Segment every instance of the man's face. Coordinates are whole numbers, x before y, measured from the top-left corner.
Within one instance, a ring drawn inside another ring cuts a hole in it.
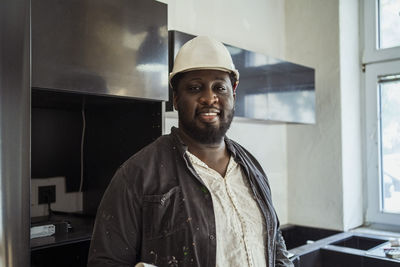
[[[179,127],[189,136],[199,142],[205,144],[211,144],[220,142],[229,128],[234,114],[234,108],[235,94],[233,91],[232,84],[228,73],[216,70],[198,70],[185,73],[181,78],[174,95],[174,107],[178,110],[179,118]]]

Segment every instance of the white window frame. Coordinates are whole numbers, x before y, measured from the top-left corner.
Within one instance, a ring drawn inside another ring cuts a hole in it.
[[[380,172],[380,153],[379,142],[380,138],[378,105],[379,101],[378,81],[379,77],[394,74],[400,74],[400,47],[389,48],[385,49],[378,49],[378,0],[361,0],[363,5],[363,24],[364,28],[363,35],[363,51],[362,62],[365,69],[363,92],[364,100],[363,120],[364,128],[364,168],[366,176],[367,188],[366,215],[365,219],[367,223],[374,223],[395,225],[400,226],[400,214],[386,213],[382,212],[382,198]]]
[[[364,64],[369,64],[369,63],[400,59],[400,47],[389,48],[383,49],[378,49],[378,12],[378,0],[363,0],[364,10],[364,51],[362,60]]]
[[[398,61],[385,62],[370,64],[366,66],[365,93],[365,117],[366,115],[365,126],[366,161],[365,163],[367,179],[368,196],[367,203],[367,210],[366,218],[367,222],[396,225],[400,225],[400,214],[385,213],[381,210],[382,204],[382,197],[380,173],[381,168],[379,159],[380,153],[379,141],[380,139],[378,105],[379,101],[378,82],[379,77],[394,74],[400,74],[400,60]]]

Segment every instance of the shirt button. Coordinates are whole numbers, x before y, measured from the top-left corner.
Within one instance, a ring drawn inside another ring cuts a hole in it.
[[[212,234],[210,234],[209,237],[210,240],[214,240],[215,238],[216,237]]]

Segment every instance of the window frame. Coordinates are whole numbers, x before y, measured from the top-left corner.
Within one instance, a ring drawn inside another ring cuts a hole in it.
[[[370,63],[394,60],[400,60],[400,46],[391,48],[378,49],[378,1],[380,0],[363,0],[364,10],[364,50],[362,60],[363,64],[368,64]]]
[[[378,8],[379,0],[361,0],[363,13],[363,45],[362,64],[365,70],[362,83],[363,109],[363,116],[362,121],[364,129],[363,135],[364,151],[363,162],[366,181],[366,188],[365,215],[365,219],[366,223],[374,223],[400,226],[400,214],[385,213],[381,210],[382,202],[381,180],[380,173],[381,169],[379,139],[380,141],[379,116],[378,102],[379,98],[378,81],[379,77],[394,74],[400,74],[400,47],[389,48],[385,49],[378,49]]]
[[[367,222],[387,224],[396,225],[400,225],[400,214],[386,213],[381,210],[382,205],[381,176],[380,148],[379,144],[380,136],[379,123],[380,125],[379,110],[379,98],[378,81],[379,77],[394,74],[400,74],[400,61],[383,62],[366,65],[365,82],[365,132],[366,158],[365,164],[367,180],[367,197],[366,220]]]

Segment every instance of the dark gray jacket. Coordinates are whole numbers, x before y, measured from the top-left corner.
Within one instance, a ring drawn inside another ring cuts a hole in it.
[[[159,266],[195,266],[210,267],[216,265],[216,234],[214,213],[211,196],[192,166],[185,153],[187,148],[179,139],[176,128],[172,128],[172,134],[163,136],[137,153],[124,163],[117,171],[104,195],[98,210],[89,255],[88,267],[113,266],[120,266],[133,267],[136,263],[141,261]],[[270,189],[266,176],[261,167],[252,155],[237,143],[225,137],[226,145],[231,154],[242,169],[248,178],[251,188],[265,218],[267,227],[267,245],[266,255],[268,266],[294,266],[288,259],[285,245],[279,229],[278,219],[272,205]]]

